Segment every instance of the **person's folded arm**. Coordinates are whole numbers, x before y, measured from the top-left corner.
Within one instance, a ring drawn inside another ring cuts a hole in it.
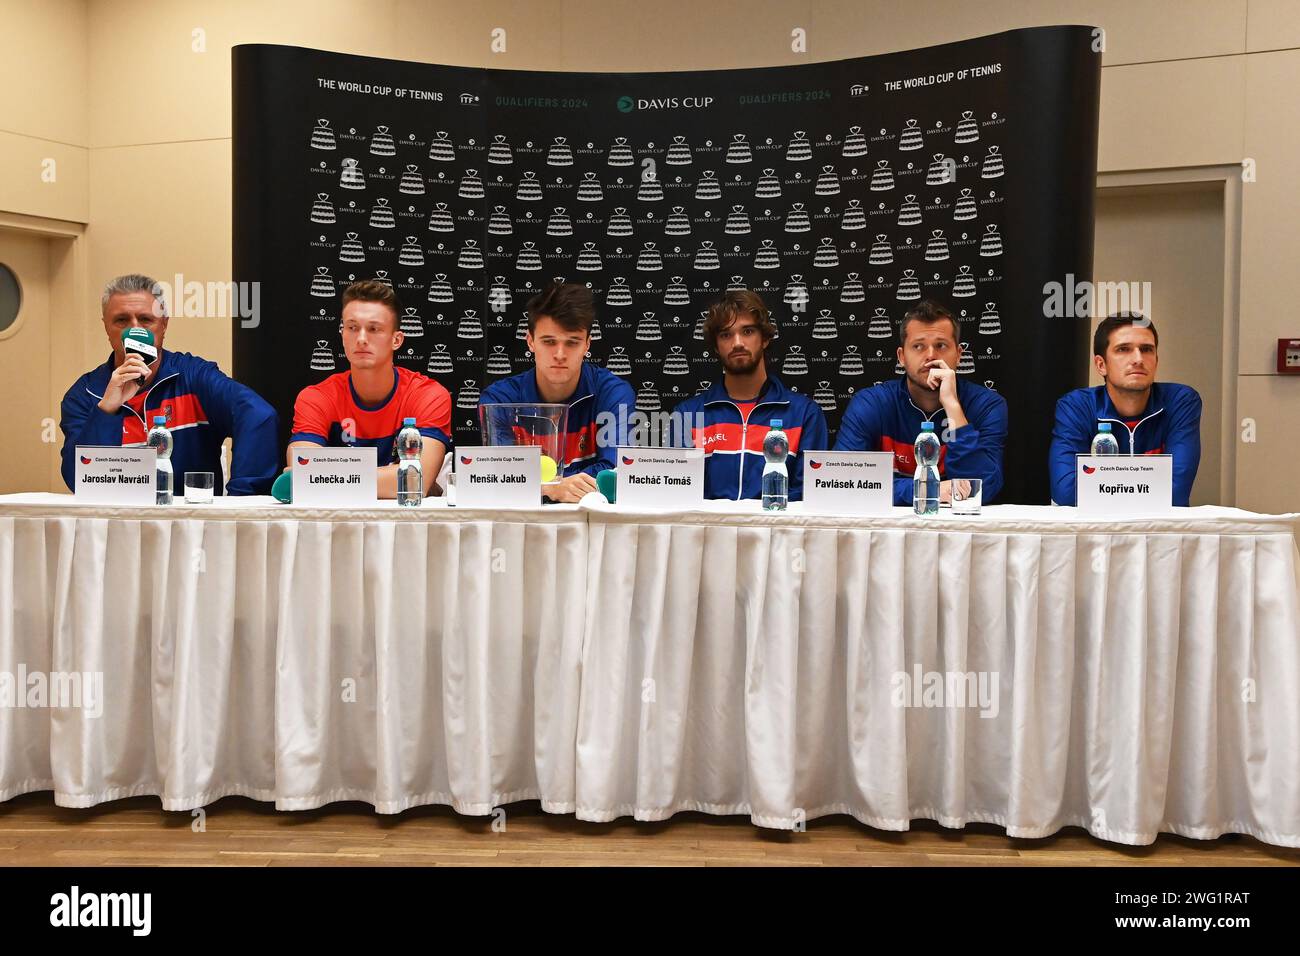
[[[819,406],[810,402],[801,426],[800,440],[796,454],[790,456],[789,493],[789,501],[801,501],[803,489],[803,465],[805,452],[826,450],[829,443],[827,425],[824,414]]]
[[[60,427],[65,438],[61,451],[61,475],[69,490],[75,491],[75,477],[76,447],[81,446],[121,446],[123,426],[122,413],[106,413],[99,408],[97,400],[85,390],[82,380],[78,380],[65,395],[60,405]]]
[[[1003,485],[1003,459],[1008,426],[1007,404],[1000,396],[992,395],[976,412],[974,420],[954,430],[946,444],[945,477],[950,478],[978,478],[983,482],[982,497],[985,504],[995,500]]]
[[[1201,452],[1200,427],[1203,403],[1198,393],[1192,390],[1190,396],[1175,409],[1168,427],[1165,451],[1172,456],[1173,486],[1173,505],[1186,507],[1190,505],[1190,496],[1199,466]]]
[[[226,493],[231,496],[268,494],[278,472],[276,448],[278,425],[278,417],[272,407],[255,391],[225,375],[215,363],[207,362],[199,379],[200,401],[212,426],[218,429],[223,439],[229,437],[232,442],[232,460]]]
[[[1067,394],[1058,400],[1049,452],[1049,471],[1052,501],[1059,505],[1075,506],[1077,498],[1076,455],[1088,453],[1092,435],[1093,419],[1084,417]]]

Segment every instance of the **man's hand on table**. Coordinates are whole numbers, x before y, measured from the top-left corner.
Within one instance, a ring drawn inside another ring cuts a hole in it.
[[[951,504],[952,496],[952,486],[956,482],[960,494],[964,498],[970,496],[971,486],[969,480],[963,479],[955,479],[953,480],[945,480],[940,483],[940,502],[944,504]]]
[[[584,473],[579,473],[574,475],[543,486],[544,493],[550,500],[561,503],[575,503],[588,493],[598,490],[595,479],[591,475]]]

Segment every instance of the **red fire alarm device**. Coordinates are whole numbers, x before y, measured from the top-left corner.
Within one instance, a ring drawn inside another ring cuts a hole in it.
[[[1277,370],[1279,374],[1300,374],[1300,339],[1278,339]]]

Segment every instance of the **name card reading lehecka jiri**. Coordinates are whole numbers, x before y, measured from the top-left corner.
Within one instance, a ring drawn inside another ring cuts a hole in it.
[[[292,501],[296,505],[343,506],[372,507],[377,501],[376,477],[377,450],[373,447],[340,448],[322,447],[318,448],[295,448],[292,469]]]

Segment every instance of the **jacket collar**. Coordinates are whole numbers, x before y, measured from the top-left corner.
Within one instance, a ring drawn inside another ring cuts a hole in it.
[[[573,405],[585,398],[590,397],[594,391],[594,373],[589,363],[585,361],[581,364],[580,374],[574,392],[560,404]],[[537,371],[535,367],[524,374],[521,390],[527,403],[544,404],[537,382]]]
[[[942,404],[933,412],[927,413],[915,404],[908,386],[908,379],[905,373],[898,379],[898,389],[901,396],[901,400],[905,405],[914,409],[921,415],[923,420],[932,421],[937,416],[945,412]],[[966,404],[963,394],[963,390],[967,383],[959,377],[956,384],[958,392],[958,400],[964,408]]]
[[[779,378],[769,371],[767,375],[767,380],[755,405],[778,404],[789,404],[790,394]],[[726,392],[725,373],[723,379],[711,386],[703,395],[705,405],[716,403],[737,404]]]
[[[1098,420],[1105,420],[1126,422],[1131,420],[1120,414],[1114,406],[1105,384],[1094,387],[1095,403]],[[1138,422],[1164,411],[1164,400],[1163,391],[1159,382],[1153,382],[1146,407],[1137,417]]]

